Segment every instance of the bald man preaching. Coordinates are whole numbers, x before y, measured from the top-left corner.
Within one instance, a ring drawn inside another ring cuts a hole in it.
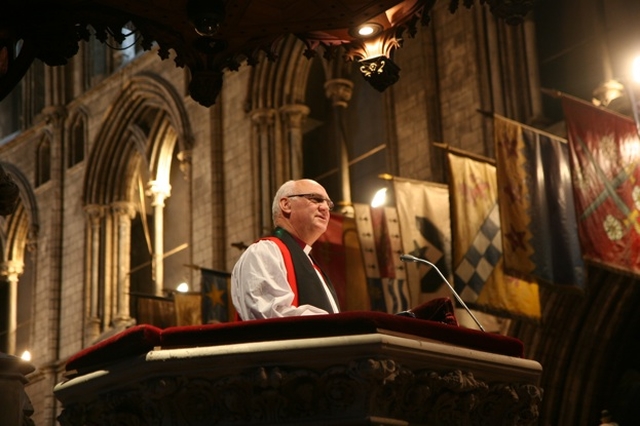
[[[330,219],[330,212],[334,206],[323,186],[311,179],[289,180],[281,186],[274,197],[272,208],[272,217],[275,228],[271,236],[262,238],[250,245],[241,256],[232,271],[231,284],[232,301],[241,320],[258,319],[291,316],[326,314],[340,312],[335,291],[329,279],[316,264],[310,254],[311,247],[326,230]]]

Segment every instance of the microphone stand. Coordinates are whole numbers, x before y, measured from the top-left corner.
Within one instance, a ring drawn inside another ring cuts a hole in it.
[[[437,267],[431,262],[427,260],[420,258],[407,254],[400,254],[400,261],[407,262],[424,263],[434,268],[442,278],[448,286],[458,302],[462,305],[467,312],[472,318],[480,329],[485,333],[485,330],[478,320],[464,302],[452,286]]]

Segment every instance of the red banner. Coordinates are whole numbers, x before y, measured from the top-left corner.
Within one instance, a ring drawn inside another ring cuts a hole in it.
[[[573,185],[579,226],[579,236],[585,258],[601,263],[605,266],[623,271],[640,274],[640,171],[639,165],[640,155],[640,141],[636,124],[629,118],[576,99],[564,97],[562,99],[570,146]]]
[[[313,245],[312,255],[323,270],[329,277],[336,291],[339,300],[341,311],[358,310],[369,310],[370,306],[368,301],[365,272],[360,253],[360,248],[354,219],[333,212],[327,230]]]

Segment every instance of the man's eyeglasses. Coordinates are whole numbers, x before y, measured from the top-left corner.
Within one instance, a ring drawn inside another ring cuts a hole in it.
[[[292,197],[303,197],[312,202],[316,204],[320,204],[325,201],[327,205],[329,210],[332,211],[334,207],[334,203],[328,198],[323,197],[321,194],[313,193],[309,193],[305,194],[294,194],[286,196],[289,198]]]

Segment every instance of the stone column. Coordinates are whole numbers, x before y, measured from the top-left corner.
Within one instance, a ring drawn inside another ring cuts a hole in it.
[[[16,357],[0,353],[0,413],[2,413],[2,425],[7,426],[24,426],[29,424],[30,418],[34,411],[28,396],[24,390],[24,386],[28,381],[25,376],[36,369],[32,365]]]
[[[100,266],[100,238],[102,222],[104,211],[103,206],[97,205],[86,205],[84,209],[86,217],[86,247],[87,255],[85,260],[86,264],[85,291],[85,334],[84,341],[85,345],[90,344],[100,335],[101,321],[99,310]]]
[[[116,240],[114,243],[116,250],[115,263],[116,261],[116,283],[114,291],[115,295],[115,313],[113,321],[116,329],[131,324],[132,320],[130,316],[129,302],[130,284],[130,251],[131,229],[131,221],[135,216],[135,209],[132,203],[124,201],[111,203],[112,211],[114,218],[114,222],[116,225]]]
[[[272,166],[271,154],[274,150],[273,137],[273,131],[276,111],[273,109],[256,109],[251,112],[251,118],[254,124],[254,131],[257,136],[257,146],[258,150],[257,154],[258,162],[258,186],[260,189],[260,236],[272,228],[271,211],[271,206],[274,189],[273,189]]]
[[[342,190],[342,202],[347,205],[351,204],[349,164],[346,136],[344,115],[344,111],[347,107],[352,95],[353,89],[353,81],[346,79],[337,78],[335,79],[327,80],[324,85],[326,95],[332,102],[334,113],[334,133],[336,136],[339,148],[339,162]]]
[[[22,274],[24,265],[23,262],[11,261],[11,260],[0,263],[0,275],[8,283],[8,301],[7,324],[8,337],[7,340],[7,354],[16,355],[16,346],[17,319],[18,295],[18,288],[19,276]]]
[[[290,155],[290,179],[299,179],[303,177],[303,134],[302,127],[310,111],[308,106],[301,104],[292,104],[281,107],[280,111],[286,130]]]
[[[155,180],[149,182],[147,188],[147,195],[152,198],[152,205],[154,208],[154,235],[152,261],[152,275],[155,285],[155,290],[154,292],[156,296],[162,296],[164,287],[163,254],[164,249],[163,230],[164,219],[163,218],[164,200],[170,196],[171,186],[168,182],[163,182]]]

